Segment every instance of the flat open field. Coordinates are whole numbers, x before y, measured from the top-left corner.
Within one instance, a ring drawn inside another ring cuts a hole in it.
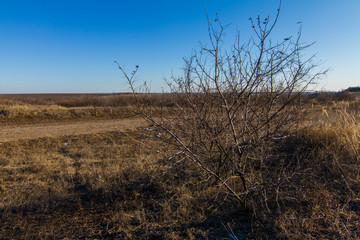
[[[245,205],[240,202],[215,178],[204,171],[179,150],[169,134],[146,121],[136,114],[136,109],[130,95],[0,95],[0,239],[38,239],[42,238],[69,239],[270,239],[278,238],[283,239],[358,239],[360,235],[360,101],[356,98],[348,100],[329,100],[317,98],[303,100],[302,116],[287,138],[273,141],[270,152],[263,147],[255,154],[262,154],[263,167],[259,167],[259,160],[250,157],[252,170],[245,175],[248,188]],[[172,116],[174,108],[169,99],[174,96],[154,95],[151,103],[154,116]],[[229,183],[235,188],[239,183],[230,178]],[[193,148],[199,150],[204,146],[200,144]],[[184,131],[190,130],[188,125]]]

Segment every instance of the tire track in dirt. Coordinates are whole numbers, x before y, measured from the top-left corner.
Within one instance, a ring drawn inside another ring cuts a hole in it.
[[[88,121],[80,122],[61,123],[43,124],[23,125],[11,126],[6,126],[0,127],[0,142],[16,141],[22,139],[32,139],[44,137],[53,137],[69,135],[77,135],[93,133],[98,133],[110,131],[118,131],[133,130],[139,127],[148,125],[145,119],[137,118],[135,119],[127,119],[105,120]]]

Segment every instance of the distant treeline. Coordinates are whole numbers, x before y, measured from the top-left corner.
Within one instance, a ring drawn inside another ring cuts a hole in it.
[[[350,87],[345,91],[354,92],[360,92],[360,87]]]

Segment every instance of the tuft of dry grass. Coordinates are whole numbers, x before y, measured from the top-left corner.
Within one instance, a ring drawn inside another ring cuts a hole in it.
[[[298,134],[296,147],[302,150],[296,154],[298,161],[298,167],[292,178],[287,178],[288,184],[284,184],[295,192],[290,193],[292,198],[278,213],[274,225],[278,227],[280,238],[295,239],[360,239],[360,174],[360,116],[357,109],[351,108],[352,102],[340,102],[322,107],[322,117],[318,117],[316,121],[309,123],[308,127]]]

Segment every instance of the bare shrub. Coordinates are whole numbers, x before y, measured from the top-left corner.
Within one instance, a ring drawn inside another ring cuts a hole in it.
[[[277,42],[270,41],[270,36],[279,18],[280,8],[277,13],[273,20],[268,17],[264,19],[258,17],[250,20],[254,33],[248,43],[242,45],[239,32],[231,49],[225,50],[223,39],[225,27],[217,16],[215,25],[208,18],[209,45],[202,45],[200,50],[185,60],[184,73],[183,77],[172,77],[168,83],[172,93],[186,100],[183,104],[173,103],[177,106],[172,115],[161,119],[152,117],[151,107],[145,106],[146,98],[140,98],[134,81],[138,66],[130,75],[119,65],[130,86],[136,99],[138,111],[141,115],[156,125],[168,135],[166,141],[177,148],[177,157],[185,158],[197,164],[205,173],[204,178],[220,185],[222,189],[240,202],[244,209],[250,209],[252,213],[264,222],[273,221],[268,216],[276,216],[286,203],[295,197],[291,194],[298,190],[298,186],[288,185],[289,179],[296,179],[299,159],[297,147],[288,150],[289,142],[283,145],[284,141],[298,130],[297,125],[303,109],[298,101],[309,85],[327,72],[319,70],[319,63],[314,62],[314,56],[304,59],[304,50],[313,44],[301,44],[301,25],[297,36],[285,38]],[[141,89],[148,91],[146,87]]]

